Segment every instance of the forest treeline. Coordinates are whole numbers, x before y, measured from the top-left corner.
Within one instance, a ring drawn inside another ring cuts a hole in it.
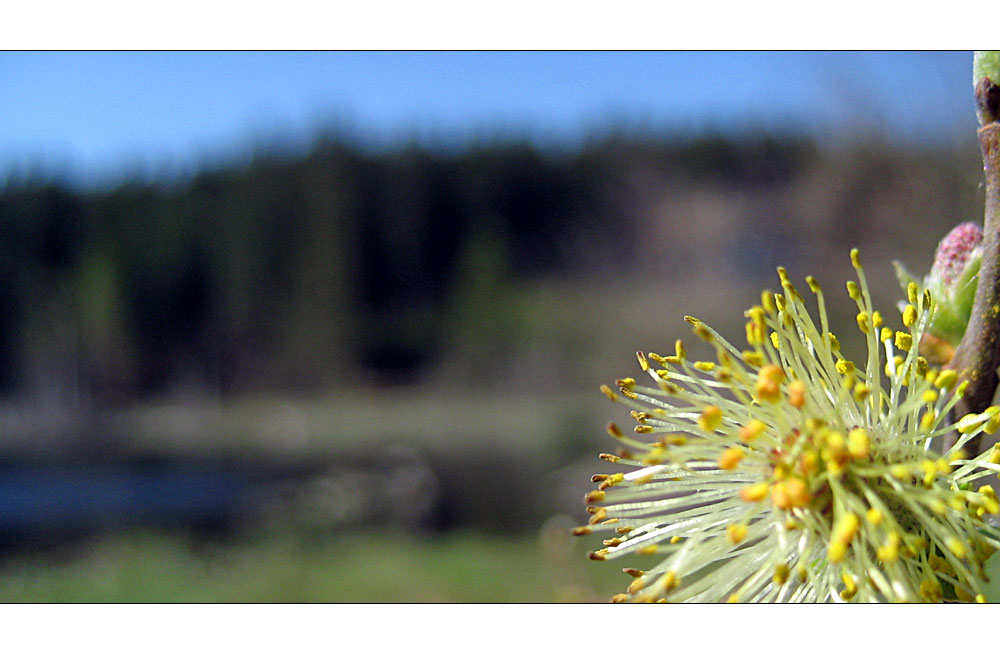
[[[272,391],[306,392],[379,382],[420,382],[454,351],[457,341],[492,322],[510,326],[506,292],[543,280],[565,287],[643,276],[671,283],[697,276],[752,282],[795,260],[824,265],[829,250],[842,257],[841,244],[863,243],[876,254],[901,241],[924,254],[952,223],[976,217],[979,166],[973,147],[904,148],[869,139],[822,147],[807,138],[706,138],[688,140],[608,138],[570,153],[547,153],[525,143],[493,144],[446,155],[416,145],[373,154],[334,140],[321,140],[308,153],[294,158],[261,156],[246,164],[202,172],[180,187],[128,184],[104,191],[82,191],[54,180],[8,186],[0,195],[0,394],[61,403],[85,400],[105,406],[176,391],[228,395]],[[494,361],[487,351],[476,365]]]

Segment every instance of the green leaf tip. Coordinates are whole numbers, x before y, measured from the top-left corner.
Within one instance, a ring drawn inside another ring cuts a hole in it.
[[[995,82],[1000,82],[1000,51],[975,51],[973,62],[973,78],[972,82],[973,86],[977,85],[981,79],[988,78]]]

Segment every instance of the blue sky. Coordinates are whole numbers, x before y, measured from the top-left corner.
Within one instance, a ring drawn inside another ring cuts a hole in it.
[[[301,150],[323,127],[343,130],[365,145],[381,147],[411,138],[452,146],[499,135],[527,137],[543,145],[571,146],[610,127],[682,133],[716,130],[737,132],[762,128],[776,132],[813,127],[828,135],[863,126],[882,128],[892,140],[921,139],[950,140],[976,127],[971,104],[971,52],[926,53],[468,53],[153,53],[7,53],[0,53],[0,181],[40,169],[88,185],[111,182],[138,169],[149,176],[185,174],[200,166],[244,155],[258,144]]]

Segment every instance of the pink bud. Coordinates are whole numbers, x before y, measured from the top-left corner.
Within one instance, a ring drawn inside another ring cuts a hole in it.
[[[946,288],[961,275],[974,252],[983,240],[983,231],[977,223],[967,222],[959,225],[952,229],[940,242],[935,253],[934,262],[931,269],[931,276],[937,277]]]

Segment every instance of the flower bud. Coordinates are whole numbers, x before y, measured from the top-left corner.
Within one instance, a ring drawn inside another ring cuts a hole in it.
[[[982,254],[983,231],[977,223],[967,222],[955,227],[941,240],[936,250],[930,273],[925,278],[921,286],[929,290],[937,306],[920,346],[920,353],[936,365],[947,363],[964,334],[970,317],[975,295]],[[915,280],[901,265],[896,263],[896,273],[902,286],[906,288]]]

